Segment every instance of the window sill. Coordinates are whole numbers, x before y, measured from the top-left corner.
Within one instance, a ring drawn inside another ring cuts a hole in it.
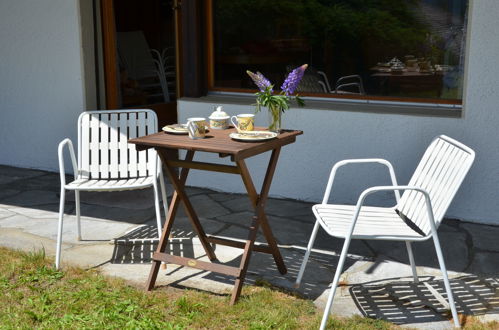
[[[388,114],[392,114],[418,116],[432,116],[437,117],[462,118],[462,105],[439,104],[425,103],[384,101],[374,100],[351,100],[307,97],[303,97],[306,104],[305,108],[335,111],[341,111]],[[210,103],[221,103],[243,105],[251,105],[255,103],[255,98],[252,94],[223,92],[210,92],[207,96],[196,98],[186,97],[180,98],[180,101],[184,101]]]

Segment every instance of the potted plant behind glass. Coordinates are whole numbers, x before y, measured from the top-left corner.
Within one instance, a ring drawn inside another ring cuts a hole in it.
[[[303,77],[304,73],[308,66],[308,64],[304,64],[289,73],[281,87],[281,91],[277,93],[274,93],[273,84],[271,84],[269,80],[259,72],[254,73],[248,70],[247,73],[261,91],[255,93],[257,102],[255,112],[260,112],[262,106],[268,108],[269,118],[269,123],[268,130],[279,133],[282,127],[281,124],[281,114],[289,109],[291,100],[294,98],[299,106],[304,106],[304,100],[297,94],[293,95],[300,82]]]

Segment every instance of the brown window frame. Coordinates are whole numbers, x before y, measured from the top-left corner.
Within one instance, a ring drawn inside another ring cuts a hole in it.
[[[257,89],[250,89],[223,87],[215,87],[215,66],[214,43],[213,27],[214,22],[213,15],[213,0],[204,0],[205,24],[205,38],[206,42],[205,46],[206,62],[206,84],[208,92],[248,93],[249,94],[255,93]],[[414,98],[366,95],[353,95],[349,94],[345,95],[339,94],[334,95],[323,93],[311,93],[301,92],[300,95],[306,97],[323,98],[327,101],[333,102],[336,100],[342,101],[350,99],[351,100],[366,100],[391,102],[412,103],[426,104],[430,105],[435,104],[445,104],[463,106],[463,99],[454,99],[456,100],[446,99]]]

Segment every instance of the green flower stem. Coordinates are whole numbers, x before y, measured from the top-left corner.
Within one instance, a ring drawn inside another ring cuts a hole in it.
[[[271,131],[276,131],[281,129],[281,113],[282,109],[276,105],[270,105],[269,108],[271,119],[270,125],[269,125],[268,129]]]

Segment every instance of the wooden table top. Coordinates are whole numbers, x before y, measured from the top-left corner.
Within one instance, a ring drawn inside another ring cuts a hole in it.
[[[150,148],[158,148],[177,149],[217,153],[221,155],[230,155],[232,160],[240,160],[295,142],[297,136],[304,133],[298,130],[284,130],[274,139],[258,142],[242,142],[233,140],[229,136],[230,133],[236,132],[235,128],[231,128],[223,130],[211,129],[206,133],[205,139],[191,139],[186,135],[169,134],[165,132],[161,132],[129,140],[128,142],[136,145],[138,150],[142,150]],[[267,130],[264,128],[255,126],[255,130]]]

